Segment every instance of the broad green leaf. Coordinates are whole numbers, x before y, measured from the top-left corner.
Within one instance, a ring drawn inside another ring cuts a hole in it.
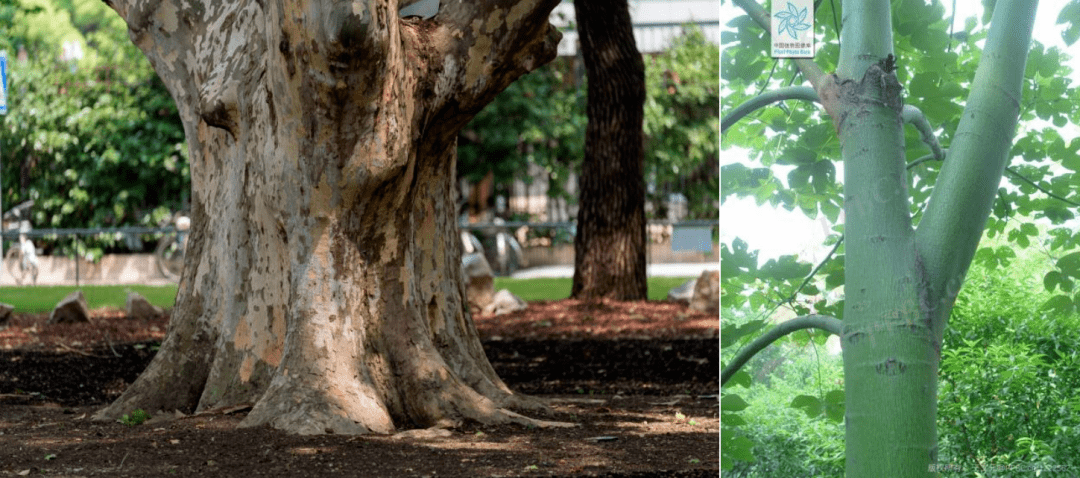
[[[749,387],[752,382],[752,378],[750,374],[744,370],[740,370],[731,376],[730,380],[724,385],[729,386],[738,386]]]
[[[1056,263],[1056,267],[1060,270],[1063,275],[1076,278],[1080,278],[1080,252],[1073,252],[1075,253],[1068,254],[1060,258]]]
[[[731,433],[721,433],[721,469],[730,470],[734,465],[733,460],[748,462],[753,462],[755,458],[752,452],[754,446],[754,442],[745,436]]]
[[[748,407],[748,404],[739,395],[731,394],[725,394],[721,399],[721,410],[732,412],[740,411]]]
[[[827,418],[838,423],[843,422],[845,411],[845,395],[843,390],[834,390],[826,393],[824,402],[825,406],[824,412]]]
[[[1043,303],[1040,307],[1041,310],[1052,311],[1063,314],[1071,312],[1074,307],[1073,301],[1070,297],[1061,295],[1052,297]]]
[[[807,415],[808,417],[813,418],[822,414],[824,410],[824,404],[816,397],[808,395],[799,395],[792,400],[790,407],[803,410]]]
[[[1071,46],[1080,38],[1080,2],[1071,1],[1073,2],[1067,2],[1060,12],[1056,21],[1058,25],[1064,24],[1068,27],[1062,31],[1061,35],[1066,45]]]
[[[815,192],[822,194],[826,192],[830,186],[834,185],[836,171],[832,161],[828,160],[822,160],[813,164],[811,168],[811,173],[813,185]]]
[[[721,413],[721,422],[723,425],[733,427],[745,425],[747,422],[739,414],[733,413]]]
[[[1051,270],[1044,276],[1043,283],[1047,291],[1051,292],[1063,282],[1064,277],[1059,271],[1055,270]]]

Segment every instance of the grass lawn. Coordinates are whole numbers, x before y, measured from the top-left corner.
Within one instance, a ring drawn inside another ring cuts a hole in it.
[[[494,282],[495,290],[506,289],[515,295],[526,301],[551,300],[559,300],[569,298],[572,284],[572,278],[551,278],[517,279],[497,277]],[[694,278],[684,277],[649,277],[648,282],[647,296],[649,300],[664,300],[671,288],[678,286]]]
[[[122,285],[116,286],[85,285],[78,287],[72,286],[0,287],[0,302],[13,305],[18,313],[50,312],[59,301],[76,289],[82,290],[91,309],[106,307],[121,309],[125,307],[126,295],[129,290],[139,293],[155,305],[168,309],[173,306],[177,290],[177,285],[160,286]],[[512,279],[513,278],[495,278],[495,290],[506,289],[526,301],[557,300],[568,298],[571,290],[572,278],[562,278]],[[692,278],[652,277],[648,279],[648,300],[664,300],[669,290],[684,283]]]
[[[159,286],[125,285],[114,286],[94,285],[76,286],[36,286],[0,287],[0,301],[14,306],[17,313],[50,312],[58,302],[76,289],[81,289],[91,309],[106,307],[121,309],[125,308],[126,296],[129,290],[139,293],[153,304],[168,309],[172,308],[177,291],[177,285]]]

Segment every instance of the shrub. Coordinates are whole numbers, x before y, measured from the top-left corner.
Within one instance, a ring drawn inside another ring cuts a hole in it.
[[[1080,356],[1076,351],[1080,346],[1080,322],[1077,317],[1040,311],[1039,307],[1049,296],[1034,277],[1039,277],[1038,264],[1022,263],[1005,272],[988,270],[982,266],[974,266],[950,319],[943,348],[939,392],[939,463],[959,466],[967,474],[976,473],[987,476],[1031,476],[1034,470],[1080,469],[1080,463],[1073,451],[1080,448],[1080,400],[1072,396],[1080,386]]]
[[[746,382],[753,382],[752,386],[738,391],[731,382],[724,389],[727,394],[738,393],[747,406],[739,412],[738,427],[724,425],[724,434],[738,434],[740,439],[749,440],[753,461],[732,460],[733,468],[724,470],[724,476],[745,477],[772,476],[831,477],[844,475],[844,431],[842,422],[832,421],[819,414],[811,417],[803,410],[792,408],[793,399],[801,395],[820,397],[833,390],[842,389],[842,365],[840,357],[827,355],[824,347],[812,344],[798,345],[794,339],[777,343],[762,351],[745,366]],[[740,326],[752,322],[752,316],[725,308],[722,312],[723,326]],[[725,362],[735,355],[739,345],[730,343],[721,353]],[[759,332],[748,334],[756,338]]]

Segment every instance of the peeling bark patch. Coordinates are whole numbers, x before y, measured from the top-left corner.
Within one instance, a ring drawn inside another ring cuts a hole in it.
[[[885,361],[876,365],[875,369],[878,374],[888,376],[893,376],[905,373],[907,366],[906,364],[894,358],[890,358]]]
[[[161,27],[165,32],[172,33],[176,31],[178,27],[177,7],[171,2],[163,2],[155,12],[154,16],[154,20],[161,25]]]
[[[249,382],[254,369],[255,362],[255,358],[249,355],[245,357],[240,366],[239,372],[241,381],[247,383],[245,382]]]
[[[528,13],[535,10],[535,2],[520,2],[513,6],[507,16],[507,22],[511,24],[515,24],[524,16]]]

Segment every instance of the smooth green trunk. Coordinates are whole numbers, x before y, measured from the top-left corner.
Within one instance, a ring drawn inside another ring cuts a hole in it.
[[[937,375],[944,325],[984,227],[1009,151],[1017,117],[1021,83],[1035,2],[999,1],[986,47],[965,112],[918,235],[912,227],[905,167],[902,110],[902,89],[884,61],[892,52],[888,0],[845,1],[842,46],[835,84],[819,92],[839,132],[845,169],[846,296],[843,340],[846,418],[846,472],[849,477],[928,477],[937,459],[936,410]]]
[[[935,402],[937,361],[929,321],[922,303],[924,279],[919,263],[906,188],[901,88],[893,73],[883,70],[885,58],[891,53],[890,23],[888,0],[875,2],[855,2],[857,6],[844,5],[845,17],[842,57],[838,73],[851,75],[838,78],[840,104],[837,122],[845,167],[846,294],[843,342],[845,373],[846,437],[846,473],[852,477],[923,476],[936,456]]]

